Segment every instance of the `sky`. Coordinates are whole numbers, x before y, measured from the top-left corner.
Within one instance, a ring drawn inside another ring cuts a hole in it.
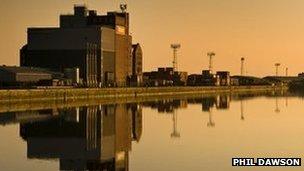
[[[304,71],[304,64],[303,60],[304,54],[304,0],[298,0],[124,0],[25,0],[1,0],[0,11],[0,65],[19,65],[19,50],[26,42],[26,36],[27,27],[51,27],[58,26],[60,14],[73,13],[73,4],[81,4],[86,3],[89,8],[97,10],[100,15],[110,11],[119,10],[119,3],[128,2],[128,11],[131,17],[131,31],[133,38],[133,44],[138,42],[142,45],[144,56],[144,71],[155,70],[159,67],[172,66],[173,53],[170,47],[170,43],[180,43],[182,47],[178,53],[178,69],[192,73],[199,73],[208,67],[208,59],[207,54],[210,50],[215,52],[214,65],[214,70],[228,70],[233,74],[240,74],[240,58],[245,56],[245,70],[247,75],[258,76],[275,75],[274,63],[281,62],[280,74],[285,76],[285,68],[289,67],[289,75],[295,75]]]

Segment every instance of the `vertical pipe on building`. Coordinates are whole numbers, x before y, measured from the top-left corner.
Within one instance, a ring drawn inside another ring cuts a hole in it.
[[[86,43],[86,87],[88,87],[89,83],[89,43]]]

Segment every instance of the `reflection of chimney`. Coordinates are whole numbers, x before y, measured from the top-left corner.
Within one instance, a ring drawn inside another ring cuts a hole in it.
[[[209,122],[207,123],[207,127],[215,127],[215,124],[212,117],[212,109],[210,109],[209,114]]]
[[[177,112],[175,109],[173,112],[173,132],[171,134],[171,138],[180,138],[180,134],[177,130]]]
[[[243,100],[241,100],[240,104],[241,102],[241,120],[245,120],[244,115],[244,111]]]
[[[277,96],[275,102],[276,100],[276,107],[275,111],[276,113],[280,113],[279,105],[278,98]]]

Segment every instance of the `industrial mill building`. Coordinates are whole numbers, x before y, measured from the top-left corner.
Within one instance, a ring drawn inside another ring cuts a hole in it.
[[[58,72],[62,72],[68,68],[79,68],[79,76],[82,84],[89,87],[106,86],[126,86],[128,78],[132,75],[132,38],[129,33],[129,14],[123,10],[120,12],[109,12],[105,15],[98,15],[96,11],[92,10],[88,10],[86,6],[82,5],[74,7],[74,15],[60,15],[60,27],[48,28],[28,28],[27,44],[20,51],[20,66],[46,68]]]

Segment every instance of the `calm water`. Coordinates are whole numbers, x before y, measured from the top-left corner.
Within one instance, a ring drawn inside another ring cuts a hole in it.
[[[300,97],[281,94],[256,95],[216,95],[208,97],[158,100],[138,103],[91,106],[81,106],[76,108],[40,110],[36,111],[24,111],[5,113],[0,113],[0,171],[7,171],[24,170],[39,171],[78,170],[116,170],[145,171],[201,171],[268,170],[304,170],[304,167],[290,168],[239,168],[231,167],[231,158],[236,157],[299,157],[304,158],[304,100]]]

